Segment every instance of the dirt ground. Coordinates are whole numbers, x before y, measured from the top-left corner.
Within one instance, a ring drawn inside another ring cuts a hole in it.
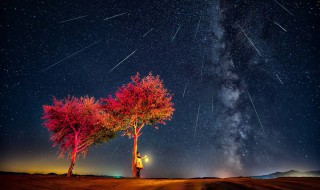
[[[245,190],[249,189],[266,190],[273,190],[271,189],[284,190],[298,189],[305,190],[320,189],[320,178],[282,178],[263,180],[259,179],[243,178],[210,179],[126,179],[118,179],[98,177],[88,177],[82,176],[69,178],[64,176],[48,175],[9,174],[2,174],[0,177],[0,189],[6,190],[7,189],[33,189],[95,189],[118,190],[134,190],[138,189],[153,190],[160,190],[164,189],[173,190],[186,190],[190,189],[195,190]]]

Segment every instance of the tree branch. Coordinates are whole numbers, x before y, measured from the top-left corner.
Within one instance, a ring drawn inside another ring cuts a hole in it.
[[[138,126],[137,134],[139,135],[140,132],[142,128],[143,128],[145,124],[143,122],[139,128]]]

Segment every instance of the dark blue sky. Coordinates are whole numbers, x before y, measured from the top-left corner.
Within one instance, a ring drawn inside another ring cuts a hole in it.
[[[98,99],[114,93],[117,87],[130,81],[130,77],[139,71],[144,76],[151,71],[162,78],[166,87],[174,94],[175,113],[172,120],[157,130],[151,127],[145,128],[139,142],[139,150],[151,158],[142,174],[146,177],[188,177],[252,175],[292,169],[305,170],[318,170],[320,166],[320,109],[319,94],[320,28],[319,24],[320,8],[319,2],[273,0],[259,1],[240,0],[236,1],[159,1],[42,1],[24,1],[1,1],[0,45],[1,99],[0,132],[0,170],[38,172],[67,172],[69,160],[57,160],[57,149],[52,148],[48,131],[41,126],[42,105],[51,103],[53,97],[62,98],[69,95],[80,96],[90,95]],[[132,139],[120,136],[108,143],[91,149],[85,160],[80,159],[75,168],[75,173],[83,173],[130,176],[130,166]],[[114,67],[127,57],[116,69]]]

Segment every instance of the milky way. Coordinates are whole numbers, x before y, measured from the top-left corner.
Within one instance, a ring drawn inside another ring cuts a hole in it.
[[[207,59],[209,63],[207,67],[208,75],[213,75],[215,85],[214,90],[218,92],[213,98],[217,98],[216,111],[217,122],[215,132],[219,134],[218,138],[215,136],[217,147],[221,147],[219,151],[222,156],[223,168],[218,169],[229,170],[234,174],[241,174],[243,167],[243,158],[248,154],[248,150],[246,147],[246,141],[249,135],[258,135],[253,133],[251,124],[248,123],[251,116],[248,110],[250,105],[246,101],[249,99],[246,97],[247,85],[244,80],[239,77],[237,73],[230,53],[225,35],[225,30],[222,24],[224,18],[223,9],[218,1],[209,5],[206,17],[210,18],[208,25],[208,32],[212,34],[210,40],[210,46],[211,52],[208,52]]]

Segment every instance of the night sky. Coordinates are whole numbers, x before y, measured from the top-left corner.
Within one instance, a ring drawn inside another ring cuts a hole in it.
[[[0,170],[5,171],[66,173],[71,160],[57,158],[58,148],[53,148],[49,138],[49,132],[41,125],[42,105],[52,103],[52,97],[62,98],[73,95],[78,97],[88,95],[97,99],[113,94],[119,86],[130,81],[130,77],[139,72],[143,77],[151,71],[155,75],[159,75],[170,92],[174,94],[173,101],[176,110],[171,121],[157,129],[150,127],[143,128],[138,147],[142,155],[146,154],[151,158],[142,172],[142,177],[189,177],[255,175],[294,169],[303,171],[320,169],[320,23],[320,1],[290,0],[225,0],[143,1],[123,0],[103,1],[63,1],[1,0],[0,38],[1,79],[0,152]],[[91,148],[85,159],[78,159],[73,173],[88,174],[131,176],[131,153],[133,140],[120,135],[108,143]]]

